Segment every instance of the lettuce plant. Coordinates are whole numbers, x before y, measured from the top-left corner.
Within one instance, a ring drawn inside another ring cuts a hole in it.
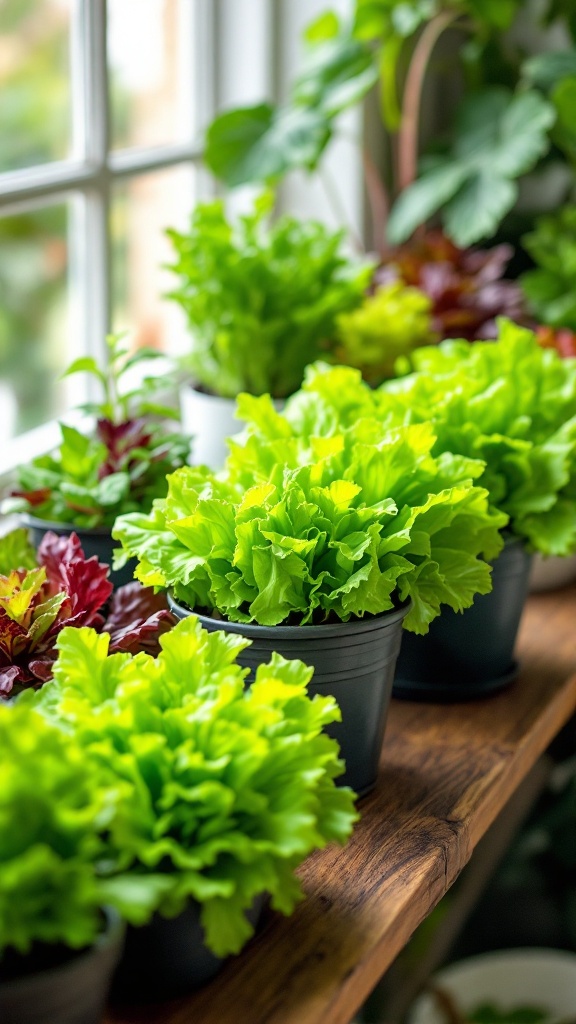
[[[2,784],[0,788],[0,976],[6,968],[6,953],[28,954],[36,944],[61,944],[73,948],[83,948],[94,941],[102,926],[101,909],[109,900],[99,880],[97,866],[106,851],[102,836],[110,824],[113,812],[113,790],[99,781],[100,771],[76,742],[30,706],[0,707],[0,749],[2,753]]]
[[[192,615],[160,639],[162,651],[156,660],[146,654],[109,654],[109,637],[88,629],[62,631],[54,684],[37,697],[44,712],[72,731],[88,762],[95,764],[120,796],[107,833],[110,892],[119,884],[116,900],[133,885],[155,886],[157,910],[168,917],[178,914],[190,898],[199,901],[208,946],[219,956],[238,951],[253,931],[244,914],[257,895],[268,891],[274,908],[288,915],[302,895],[294,870],[311,851],[331,841],[345,842],[356,818],[352,791],[333,784],[343,769],[336,742],[323,733],[324,726],[340,717],[333,697],[308,697],[306,688],[313,671],[297,660],[286,661],[275,653],[270,663],[260,667],[251,688],[245,688],[246,669],[239,668],[234,658],[250,642],[230,634],[206,632]]]
[[[430,421],[437,436],[434,453],[449,451],[462,456],[480,458],[486,465],[479,482],[489,490],[491,503],[508,514],[512,533],[527,543],[531,549],[546,555],[564,555],[576,550],[576,358],[562,359],[555,350],[541,348],[532,332],[506,321],[501,321],[498,341],[473,346],[463,341],[445,342],[438,347],[421,349],[413,355],[416,374],[383,385],[378,397],[383,416],[397,415],[407,423]]]
[[[376,286],[395,281],[420,289],[428,298],[431,304],[432,328],[440,339],[463,338],[470,341],[495,337],[497,333],[496,318],[501,315],[520,323],[525,319],[523,293],[517,282],[505,279],[504,274],[513,249],[507,245],[499,245],[486,249],[461,249],[440,231],[427,231],[424,235],[387,253],[374,278]]]
[[[170,476],[167,498],[156,502],[151,514],[120,516],[113,533],[125,548],[123,557],[138,556],[137,578],[149,585],[174,588],[175,596],[193,609],[215,613],[232,621],[297,625],[380,614],[411,598],[412,604],[404,623],[413,631],[424,633],[444,602],[457,610],[471,605],[475,594],[490,591],[490,568],[478,555],[494,556],[502,546],[499,531],[507,517],[488,509],[487,492],[473,484],[484,468],[482,463],[445,454],[438,460],[430,454],[436,438],[427,424],[385,430],[376,418],[361,418],[345,430],[313,401],[310,415],[298,429],[274,410],[270,398],[243,396],[239,412],[255,426],[245,445],[233,445],[226,472],[216,475],[204,467],[185,468]],[[353,371],[333,371],[334,382],[351,373],[362,396],[373,403],[372,393]]]
[[[377,288],[373,295],[366,296],[362,305],[357,309],[338,315],[336,322],[336,337],[334,347],[334,357],[337,362],[359,368],[364,379],[372,385],[377,385],[394,376],[398,363],[407,370],[410,366],[409,358],[412,350],[437,340],[432,328],[431,303],[428,297],[417,288],[404,286],[399,280]]]
[[[101,369],[92,357],[81,357],[70,366],[66,375],[87,372],[98,382],[103,394],[102,401],[82,406],[83,410],[96,417],[95,431],[87,433],[69,425],[61,423],[62,442],[56,451],[38,457],[17,471],[18,484],[11,499],[4,503],[4,511],[27,511],[40,518],[53,522],[62,522],[85,528],[110,527],[118,514],[151,506],[153,499],[164,492],[166,474],[185,463],[189,450],[190,440],[177,433],[168,432],[163,421],[178,416],[173,410],[154,401],[155,393],[167,386],[164,376],[145,376],[136,387],[129,382],[135,368],[161,354],[144,348],[129,356],[120,336],[109,336],[108,341],[109,359],[105,369]]]
[[[112,586],[108,579],[108,566],[99,563],[96,557],[86,559],[77,536],[59,537],[51,532],[46,533],[36,555],[25,530],[19,529],[0,539],[0,698],[17,694],[22,688],[39,686],[51,677],[58,635],[64,626],[91,626],[110,633],[113,650],[134,650],[151,645],[155,649],[159,633],[172,625],[173,619],[162,599],[135,583],[119,588],[112,598],[105,614],[104,609],[112,594]]]
[[[171,268],[180,277],[180,285],[169,296],[184,309],[191,333],[191,351],[187,363],[196,381],[213,393],[234,398],[241,390],[258,395],[267,392],[281,399],[301,386],[305,365],[319,357],[333,335],[336,315],[359,306],[370,275],[370,265],[353,264],[340,253],[343,233],[332,233],[319,223],[299,221],[287,215],[266,228],[270,204],[268,196],[260,198],[253,212],[230,224],[222,201],[200,204],[195,208],[188,233],[168,232],[178,258]]]
[[[552,327],[576,330],[576,297],[574,293],[574,282],[576,271],[576,206],[570,204],[556,213],[538,218],[534,231],[523,237],[522,243],[536,263],[536,268],[522,275],[521,284],[530,310],[541,323]]]

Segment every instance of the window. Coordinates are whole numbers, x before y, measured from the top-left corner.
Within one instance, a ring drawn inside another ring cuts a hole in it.
[[[105,332],[129,327],[138,343],[163,346],[178,332],[177,311],[161,299],[169,284],[162,264],[169,256],[162,229],[184,223],[200,188],[198,133],[211,114],[210,79],[214,7],[209,0],[3,0],[0,9],[0,401],[0,443],[53,419],[78,399],[79,378],[71,385],[58,379],[70,359],[86,352],[101,353]]]
[[[299,39],[301,28],[325,7],[325,0],[0,0],[0,410],[0,472],[57,442],[55,418],[83,398],[81,379],[59,380],[69,360],[85,353],[101,354],[106,331],[128,329],[137,343],[180,350],[185,329],[179,310],[162,297],[174,281],[163,266],[171,257],[163,229],[184,226],[194,202],[214,189],[200,165],[200,137],[216,109],[282,94],[301,55]],[[318,188],[303,179],[288,188],[287,202],[294,214],[323,216]],[[359,209],[357,181],[352,175],[348,190],[352,204]],[[338,154],[339,176],[343,180],[343,160]],[[338,0],[344,11],[352,0]]]

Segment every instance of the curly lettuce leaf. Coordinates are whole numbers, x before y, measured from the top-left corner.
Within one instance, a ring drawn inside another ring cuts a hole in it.
[[[2,752],[2,784],[0,788],[0,955],[8,948],[26,955],[36,943],[65,945],[80,950],[93,942],[101,929],[101,908],[105,902],[98,876],[98,864],[105,851],[103,837],[113,814],[115,790],[102,781],[100,771],[71,736],[49,723],[31,707],[20,704],[0,709],[0,748]]]
[[[552,349],[543,350],[531,332],[508,321],[501,320],[498,341],[474,345],[461,341],[445,342],[438,347],[419,350],[413,357],[417,373],[386,384],[378,392],[383,417],[392,415],[407,423],[430,421],[437,436],[433,453],[447,452],[480,459],[486,464],[479,483],[488,489],[491,503],[510,515],[510,530],[531,548],[545,555],[568,555],[576,549],[576,359],[563,359]]]
[[[257,895],[267,890],[276,909],[289,914],[302,894],[293,870],[312,850],[332,841],[345,842],[356,818],[351,790],[335,788],[334,781],[343,770],[336,743],[323,732],[324,726],[340,717],[333,697],[308,697],[306,688],[312,673],[308,666],[273,655],[270,664],[259,667],[254,685],[245,689],[245,674],[234,659],[249,642],[232,634],[206,632],[193,615],[160,638],[161,652],[156,660],[145,653],[108,655],[108,638],[89,629],[64,630],[60,637],[54,684],[36,698],[44,713],[72,729],[88,761],[96,766],[119,797],[107,834],[110,891],[119,899],[135,885],[134,906],[125,906],[127,919],[142,923],[151,912],[150,893],[155,892],[155,908],[168,917],[177,914],[191,897],[199,901],[208,944],[218,956],[238,951],[253,931],[244,914]],[[144,887],[145,907],[136,899],[140,882]]]
[[[225,472],[217,475],[202,467],[180,470],[169,479],[169,492],[148,517],[121,516],[114,529],[126,555],[140,558],[137,577],[161,587],[173,587],[176,597],[193,609],[215,610],[228,620],[272,626],[282,623],[303,624],[380,614],[413,599],[406,626],[424,633],[444,602],[459,611],[471,604],[475,593],[490,590],[490,568],[480,557],[493,558],[501,548],[500,531],[508,517],[489,506],[487,492],[473,482],[483,471],[483,464],[471,458],[431,454],[436,438],[429,424],[416,424],[388,429],[376,418],[377,398],[361,381],[358,371],[338,369],[310,373],[304,392],[289,401],[284,417],[276,412],[268,398],[242,397],[240,407],[249,427],[233,444]],[[454,531],[454,542],[444,539],[447,531]],[[350,425],[343,429],[338,424],[349,417]],[[467,569],[457,566],[459,552]]]

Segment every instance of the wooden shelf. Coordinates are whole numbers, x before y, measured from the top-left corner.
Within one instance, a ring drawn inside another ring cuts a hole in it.
[[[346,848],[329,848],[309,858],[300,871],[307,898],[289,920],[273,914],[241,955],[230,961],[210,985],[179,1003],[109,1016],[107,1024],[347,1024],[410,936],[458,876],[478,842],[534,763],[576,708],[576,587],[529,599],[520,640],[521,675],[506,693],[469,704],[439,706],[393,701],[386,735],[377,790],[361,802],[362,818]]]

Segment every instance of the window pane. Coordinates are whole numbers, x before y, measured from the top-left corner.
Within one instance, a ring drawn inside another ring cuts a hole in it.
[[[174,260],[173,251],[164,233],[167,227],[184,228],[189,218],[195,195],[195,169],[189,166],[179,167],[139,176],[117,184],[114,192],[112,209],[113,269],[113,318],[114,330],[128,329],[135,343],[175,352],[183,349],[186,330],[182,311],[163,296],[177,283],[174,277],[163,265]]]
[[[193,2],[188,0],[119,0],[108,0],[108,51],[109,55],[112,134],[112,147],[143,147],[188,140],[193,134],[192,38],[193,32]]]
[[[70,56],[70,0],[0,0],[0,171],[9,171],[65,157],[69,154],[71,135]]]
[[[67,387],[58,380],[71,357],[69,346],[67,277],[68,271],[68,207],[63,204],[29,211],[0,219],[0,409],[0,441],[38,425],[61,413],[66,407]]]

